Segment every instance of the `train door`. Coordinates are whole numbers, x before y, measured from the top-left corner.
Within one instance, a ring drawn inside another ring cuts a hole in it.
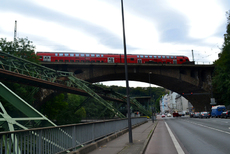
[[[114,57],[108,57],[108,63],[114,63]]]
[[[137,59],[137,63],[142,63],[142,59]]]
[[[177,64],[177,60],[173,60],[173,64]]]
[[[47,61],[50,62],[51,60],[51,56],[43,56],[43,61]]]

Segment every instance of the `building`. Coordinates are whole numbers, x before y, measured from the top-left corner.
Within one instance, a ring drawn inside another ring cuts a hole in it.
[[[187,113],[192,112],[193,107],[191,103],[185,98],[177,93],[173,92],[170,91],[169,94],[167,94],[163,96],[162,97],[159,103],[160,103],[160,107],[161,113],[167,113],[180,112]]]

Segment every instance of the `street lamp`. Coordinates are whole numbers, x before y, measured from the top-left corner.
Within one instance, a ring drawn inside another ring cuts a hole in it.
[[[121,0],[121,6],[122,18],[123,34],[123,38],[124,52],[125,68],[126,84],[127,101],[127,105],[128,119],[129,136],[129,143],[133,143],[132,134],[131,116],[130,113],[130,105],[129,90],[128,74],[127,63],[126,48],[125,30],[124,20],[124,16],[123,1],[124,0]]]
[[[152,99],[151,92],[151,87],[150,76],[152,73],[153,72],[149,72],[149,89],[150,101],[151,104],[151,97]],[[152,117],[150,118],[152,118],[152,122],[154,122],[154,116],[153,107],[153,103],[151,109],[152,113]]]

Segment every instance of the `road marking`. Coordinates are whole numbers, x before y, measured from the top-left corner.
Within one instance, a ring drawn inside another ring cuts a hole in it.
[[[171,130],[165,121],[165,124],[169,133],[171,138],[178,153],[179,154],[185,154],[178,142],[173,134]]]
[[[194,122],[190,122],[190,123],[194,123],[193,124],[201,126],[207,128],[221,132],[225,133],[230,135],[230,132],[228,132],[214,128],[200,124]],[[185,121],[187,121],[186,119]],[[188,122],[189,122],[189,121],[188,120]],[[230,130],[230,127],[229,128]]]

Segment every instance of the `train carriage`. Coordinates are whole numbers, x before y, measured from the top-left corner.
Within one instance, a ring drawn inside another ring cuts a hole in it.
[[[122,54],[112,54],[92,53],[65,53],[57,52],[59,53],[49,52],[37,52],[37,55],[40,56],[39,60],[45,62],[61,62],[88,63],[124,63],[124,55]],[[184,56],[166,55],[139,55],[127,54],[127,63],[137,63],[144,64],[142,63],[162,64],[186,64],[191,63],[188,58],[189,57]]]

